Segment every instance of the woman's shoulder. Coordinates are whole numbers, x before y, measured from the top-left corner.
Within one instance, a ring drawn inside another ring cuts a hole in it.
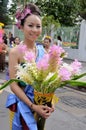
[[[9,53],[17,56],[19,54],[20,54],[19,50],[17,46],[16,46],[12,48],[11,48]]]

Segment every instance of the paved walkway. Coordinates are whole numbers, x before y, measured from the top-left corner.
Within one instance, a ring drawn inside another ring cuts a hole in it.
[[[59,102],[56,104],[55,109],[55,110],[49,118],[47,119],[46,124],[46,130],[86,130],[86,93],[77,91],[70,88],[69,88],[63,87],[65,88],[61,88],[56,91],[56,94],[59,98]],[[5,104],[7,96],[9,93],[9,89],[5,90],[4,90],[2,94],[0,94],[0,126],[1,130],[9,130],[9,114],[8,109],[5,108]]]

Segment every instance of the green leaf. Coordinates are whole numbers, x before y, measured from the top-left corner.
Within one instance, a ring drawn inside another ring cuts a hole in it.
[[[4,89],[5,88],[13,82],[25,82],[19,79],[11,79],[5,83],[4,84],[0,86],[0,90]]]
[[[55,73],[52,77],[47,80],[45,80],[42,84],[42,86],[47,86],[50,82],[54,81],[57,77],[57,73]]]
[[[86,82],[75,80],[67,80],[69,81],[65,81],[65,85],[68,84],[72,86],[86,86]]]
[[[81,78],[85,76],[86,74],[86,73],[83,73],[79,75],[75,75],[72,80],[76,80]]]

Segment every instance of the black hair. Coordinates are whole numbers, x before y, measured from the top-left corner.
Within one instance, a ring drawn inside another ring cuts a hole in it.
[[[50,38],[46,38],[45,36],[44,40],[49,40],[50,43],[51,41],[51,39]]]
[[[21,39],[17,36],[13,38],[15,39],[14,40],[17,38]]]
[[[13,42],[15,43],[16,38],[20,39],[19,40],[21,39],[17,36],[15,37],[14,38]]]
[[[26,9],[27,8],[31,10],[31,14],[33,14],[36,15],[40,17],[41,15],[40,9],[34,4],[32,3],[30,3],[26,5],[24,9]],[[24,19],[21,20],[21,26],[23,26],[26,18],[30,15],[30,14],[27,14],[25,18],[24,16]]]
[[[62,41],[62,40],[61,36],[57,36],[57,39],[61,41]]]

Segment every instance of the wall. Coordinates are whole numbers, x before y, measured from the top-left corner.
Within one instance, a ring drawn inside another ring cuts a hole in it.
[[[83,20],[80,27],[80,31],[79,42],[78,49],[66,48],[64,46],[64,48],[68,54],[68,59],[75,59],[76,58],[80,61],[86,61],[86,20]]]

